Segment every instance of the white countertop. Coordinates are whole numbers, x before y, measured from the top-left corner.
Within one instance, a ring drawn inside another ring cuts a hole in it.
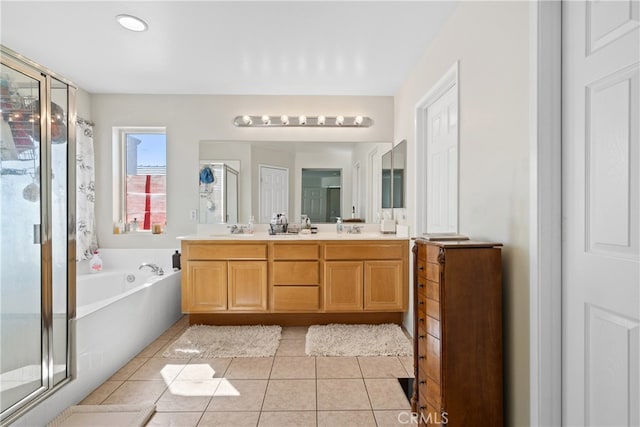
[[[379,232],[348,233],[344,232],[342,233],[323,231],[313,234],[288,234],[270,235],[266,232],[256,232],[252,234],[201,234],[182,236],[177,237],[180,240],[184,240],[195,241],[193,240],[234,241],[291,240],[308,240],[312,241],[333,240],[347,241],[352,240],[408,240],[410,237],[402,237],[395,234],[383,234]]]
[[[268,232],[269,226],[265,224],[255,224],[254,234],[231,234],[229,228],[224,224],[199,225],[196,233],[191,235],[180,236],[176,239],[183,240],[242,241],[262,240],[266,241],[273,240],[308,240],[312,241],[333,240],[409,240],[410,236],[408,226],[399,224],[397,225],[395,234],[381,233],[379,224],[363,223],[359,224],[355,224],[361,227],[361,233],[348,233],[346,230],[350,228],[353,224],[345,224],[345,230],[341,233],[337,233],[335,224],[317,224],[318,233],[314,234],[298,234],[270,235]]]

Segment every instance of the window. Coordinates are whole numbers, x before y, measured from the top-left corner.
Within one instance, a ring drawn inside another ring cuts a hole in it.
[[[165,128],[121,128],[116,131],[118,143],[118,175],[120,198],[120,207],[117,211],[115,221],[127,224],[130,231],[148,231],[159,232],[166,224],[166,137]]]

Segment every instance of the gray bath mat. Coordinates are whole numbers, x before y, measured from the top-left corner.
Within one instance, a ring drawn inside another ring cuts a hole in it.
[[[314,325],[309,327],[306,337],[306,354],[310,356],[410,356],[412,352],[412,343],[399,326],[395,324],[367,325],[328,324],[330,325]]]
[[[276,325],[266,326],[262,325],[242,326],[226,326],[192,325],[164,351],[163,357],[172,358],[207,358],[230,357],[267,357],[274,356],[278,347],[281,336],[281,327]]]

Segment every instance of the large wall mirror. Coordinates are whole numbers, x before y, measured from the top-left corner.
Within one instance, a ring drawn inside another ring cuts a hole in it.
[[[274,209],[286,213],[290,222],[299,222],[302,214],[309,215],[314,223],[334,223],[337,217],[348,218],[355,217],[367,222],[376,222],[381,209],[380,184],[382,155],[392,149],[392,142],[265,142],[211,141],[206,140],[199,143],[199,169],[194,171],[194,175],[199,172],[203,162],[227,164],[237,172],[237,221],[212,220],[210,215],[202,214],[202,208],[207,209],[207,204],[201,206],[200,223],[247,223],[252,215],[258,223],[267,223]],[[260,179],[260,173],[265,167],[282,172],[280,181],[267,183]],[[274,184],[277,189],[275,193],[266,186]],[[325,211],[318,205],[321,198],[325,204]],[[271,206],[269,199],[274,194],[276,199]],[[279,200],[284,200],[282,207],[276,207]],[[311,198],[317,203],[310,203]],[[319,174],[327,175],[320,178]]]
[[[406,140],[403,140],[390,150],[383,154],[382,159],[381,184],[382,194],[381,196],[383,209],[397,208],[406,208],[406,203],[405,199],[406,193]]]

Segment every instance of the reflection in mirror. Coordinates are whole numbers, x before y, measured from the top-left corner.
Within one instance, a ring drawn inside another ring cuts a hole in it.
[[[200,222],[205,224],[238,223],[238,171],[232,168],[228,164],[212,161],[200,161],[199,178],[199,193],[200,205],[199,210]]]
[[[313,142],[309,141],[297,142],[271,141],[218,141],[204,140],[199,142],[199,160],[204,161],[224,163],[238,171],[238,222],[246,223],[252,215],[261,223],[266,224],[265,219],[259,218],[260,196],[259,170],[261,165],[268,165],[289,170],[289,193],[288,207],[285,211],[290,221],[299,221],[302,213],[302,169],[336,169],[341,171],[340,190],[340,211],[332,216],[335,223],[335,217],[350,218],[354,209],[357,217],[369,222],[378,222],[381,208],[381,187],[381,156],[392,148],[392,142]],[[354,174],[360,169],[360,179]],[[317,222],[327,222],[326,218]],[[200,223],[205,219],[201,215]]]
[[[307,215],[310,219],[312,223],[335,223],[341,215],[341,184],[342,178],[340,169],[302,169],[302,200],[301,209],[302,215]]]
[[[406,140],[403,140],[393,148],[392,160],[393,178],[392,180],[393,184],[393,208],[405,208],[406,176]]]
[[[382,156],[382,208],[384,209],[392,207],[391,203],[392,197],[392,179],[391,175],[392,169],[392,151],[390,150]]]

